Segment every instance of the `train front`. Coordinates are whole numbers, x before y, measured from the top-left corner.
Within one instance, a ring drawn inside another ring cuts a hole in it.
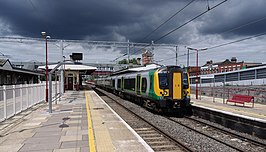
[[[180,110],[181,111],[190,109],[190,92],[189,77],[187,73],[181,67],[177,66],[167,66],[159,69],[155,72],[155,82],[154,80],[155,85],[154,86],[155,92],[159,97],[160,95],[159,107],[163,109],[161,110],[167,110],[168,112]]]

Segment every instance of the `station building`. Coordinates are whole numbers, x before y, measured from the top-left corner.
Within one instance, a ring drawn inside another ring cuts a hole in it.
[[[30,70],[21,68],[14,65],[7,59],[0,59],[0,86],[3,85],[11,85],[24,84],[28,84],[39,83],[40,78],[43,74],[36,70]]]

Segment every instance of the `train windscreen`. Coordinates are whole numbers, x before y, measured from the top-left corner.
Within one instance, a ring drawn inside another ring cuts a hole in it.
[[[159,86],[161,89],[165,89],[168,88],[168,82],[167,73],[160,73],[158,74],[159,78]]]

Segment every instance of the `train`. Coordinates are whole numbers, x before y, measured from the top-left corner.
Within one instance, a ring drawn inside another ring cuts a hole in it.
[[[187,72],[182,68],[178,66],[164,66],[152,69],[144,70],[133,71],[135,70],[129,70],[115,73],[107,77],[95,79],[95,86],[111,92],[145,107],[154,111],[159,112],[182,112],[190,110],[191,106],[190,99],[190,91],[189,76]]]

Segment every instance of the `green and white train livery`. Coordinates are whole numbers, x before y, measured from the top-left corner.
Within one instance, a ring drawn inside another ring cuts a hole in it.
[[[130,100],[146,107],[159,112],[163,111],[168,112],[174,112],[189,109],[190,107],[190,92],[189,77],[187,73],[183,69],[178,66],[166,66],[150,70],[140,71],[130,71],[118,73],[105,78],[100,78],[95,81],[96,86],[115,93],[122,97]]]

